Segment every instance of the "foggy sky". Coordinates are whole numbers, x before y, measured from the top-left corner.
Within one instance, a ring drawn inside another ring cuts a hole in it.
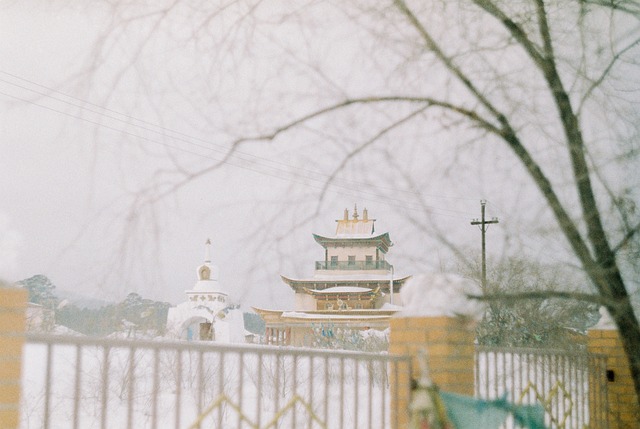
[[[399,275],[454,268],[455,260],[433,233],[416,224],[436,225],[472,259],[479,257],[479,231],[468,222],[479,215],[479,199],[489,199],[488,216],[499,216],[501,223],[490,229],[490,251],[497,257],[523,245],[530,254],[566,254],[566,244],[551,231],[545,241],[538,235],[551,218],[526,180],[517,179],[523,170],[502,149],[472,148],[462,154],[446,148],[461,136],[419,126],[393,133],[342,169],[319,204],[320,192],[347,149],[366,138],[367,123],[404,112],[353,112],[331,128],[319,120],[274,142],[246,143],[239,153],[218,169],[192,181],[150,207],[138,204],[145,188],[176,179],[175,167],[191,172],[219,162],[238,132],[252,127],[263,129],[330,96],[335,81],[356,93],[389,83],[348,61],[362,48],[338,16],[323,43],[312,30],[296,43],[319,41],[301,52],[305,60],[275,66],[280,51],[268,42],[299,38],[284,26],[274,26],[273,33],[220,35],[221,42],[235,46],[223,37],[236,37],[241,49],[222,52],[187,40],[176,44],[155,39],[157,57],[141,56],[140,63],[126,64],[136,45],[108,45],[96,56],[95,46],[111,22],[108,8],[7,2],[0,4],[0,107],[2,111],[0,173],[0,228],[4,278],[13,281],[45,273],[60,288],[118,301],[130,292],[178,304],[196,279],[195,269],[204,257],[204,242],[211,237],[214,263],[220,267],[220,280],[243,305],[273,308],[292,305],[292,294],[278,276],[302,277],[312,274],[314,260],[322,259],[323,251],[312,239],[311,233],[332,234],[344,208],[368,208],[370,216],[378,219],[376,231],[389,231],[395,244],[388,256]],[[326,67],[315,88],[299,76],[305,65],[323,60]],[[142,26],[130,40],[140,40],[148,29]],[[418,149],[401,143],[426,140]],[[319,209],[319,214],[301,225],[295,225]],[[178,40],[187,30],[178,26],[174,34]],[[204,53],[208,49],[220,56],[217,61]],[[439,77],[433,75],[431,85],[440,85]],[[296,112],[285,110],[296,100]],[[265,105],[274,109],[263,116]],[[526,229],[533,217],[538,223]]]

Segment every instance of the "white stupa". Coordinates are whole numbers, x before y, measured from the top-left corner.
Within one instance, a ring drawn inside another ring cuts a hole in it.
[[[238,306],[230,303],[227,291],[218,281],[218,267],[212,264],[210,253],[211,242],[208,238],[205,245],[205,262],[197,268],[197,281],[192,289],[185,291],[188,300],[175,307],[169,309],[167,321],[167,336],[181,339],[211,341],[230,343],[244,342],[244,326],[243,315]]]

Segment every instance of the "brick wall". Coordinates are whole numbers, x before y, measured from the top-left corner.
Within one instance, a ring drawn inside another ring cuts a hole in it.
[[[17,428],[19,424],[20,379],[22,348],[24,343],[25,321],[25,314],[27,298],[27,291],[23,289],[2,287],[0,284],[0,428],[5,429]]]
[[[390,325],[390,336],[389,353],[394,354],[412,355],[413,359],[412,367],[413,371],[412,378],[416,381],[419,377],[418,370],[419,366],[416,360],[419,351],[425,348],[427,352],[429,368],[432,381],[443,390],[472,396],[474,392],[474,347],[475,331],[462,320],[458,318],[440,316],[431,317],[392,318]],[[398,428],[405,428],[409,419],[408,407],[410,398],[400,394],[397,404],[392,404],[392,413],[399,413],[392,415],[392,421],[398,421]],[[411,383],[403,371],[398,377],[399,383]],[[391,397],[395,400],[395,391]]]
[[[630,371],[620,338],[617,330],[590,330],[588,334],[588,348],[590,352],[606,355],[607,361],[608,414],[610,429],[617,429],[638,428],[640,424],[640,409],[631,378]]]

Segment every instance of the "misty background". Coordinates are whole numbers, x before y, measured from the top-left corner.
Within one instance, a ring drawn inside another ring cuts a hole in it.
[[[344,95],[363,96],[377,91],[415,93],[456,86],[440,69],[417,57],[417,47],[407,43],[393,18],[357,15],[357,6],[344,11],[331,3],[309,3],[285,13],[276,1],[251,8],[247,2],[231,2],[216,13],[182,6],[124,7],[107,3],[60,2],[42,3],[0,1],[0,149],[0,265],[0,276],[12,282],[43,273],[59,288],[107,300],[121,300],[132,291],[148,298],[178,303],[196,280],[195,269],[204,257],[204,242],[211,237],[213,262],[220,267],[220,281],[233,291],[232,298],[246,307],[291,308],[293,295],[278,276],[307,277],[324,254],[310,234],[331,235],[345,208],[367,208],[379,232],[388,231],[394,244],[388,255],[398,277],[428,271],[453,271],[480,259],[480,231],[469,222],[480,215],[480,199],[487,199],[487,215],[501,220],[488,231],[489,261],[525,256],[545,264],[563,264],[581,281],[577,265],[547,206],[517,160],[505,147],[485,141],[473,127],[458,127],[457,118],[427,110],[415,113],[409,106],[374,106],[347,110],[336,116],[316,118],[269,141],[237,139],[269,133],[272,127],[301,116]],[[602,162],[601,174],[615,188],[637,189],[638,171],[628,164],[613,163],[603,126],[609,119],[585,109],[594,119],[586,128],[598,145],[592,156]],[[556,159],[564,157],[564,148],[552,141],[553,124],[547,130],[533,127],[525,132],[537,143],[534,151],[561,185],[570,175]],[[543,115],[547,101],[534,99],[531,106],[518,107]],[[433,32],[447,32],[447,24],[433,16]],[[390,126],[415,114],[425,120]],[[505,78],[505,93],[515,94]],[[518,63],[507,55],[499,61]],[[574,198],[568,185],[565,198]],[[637,202],[637,190],[628,197]]]

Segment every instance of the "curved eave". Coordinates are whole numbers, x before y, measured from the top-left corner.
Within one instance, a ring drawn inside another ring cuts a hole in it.
[[[269,315],[278,316],[282,314],[282,313],[287,310],[274,310],[261,308],[252,306],[251,309],[256,313],[260,315]]]
[[[329,245],[343,245],[366,244],[366,243],[375,244],[379,247],[386,253],[389,247],[393,246],[388,233],[384,233],[376,236],[364,237],[325,237],[317,234],[313,234],[314,240],[322,246],[326,248]]]
[[[380,286],[374,289],[366,288],[363,289],[370,289],[365,291],[342,291],[338,292],[330,291],[326,292],[322,290],[315,290],[307,288],[304,288],[307,294],[318,297],[324,297],[326,298],[340,296],[350,296],[362,298],[366,298],[377,297],[381,295],[380,290]]]
[[[305,292],[305,289],[311,287],[319,290],[331,287],[343,285],[348,286],[352,286],[369,287],[367,286],[359,286],[362,285],[374,285],[379,287],[383,290],[388,289],[389,281],[388,279],[364,279],[360,280],[356,279],[338,279],[334,280],[322,279],[292,279],[285,276],[281,275],[281,279],[296,292]],[[397,293],[407,280],[411,278],[411,276],[405,276],[405,277],[393,279],[394,291]]]

